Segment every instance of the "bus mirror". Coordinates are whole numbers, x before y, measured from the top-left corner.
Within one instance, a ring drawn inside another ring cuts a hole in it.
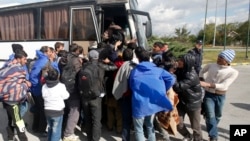
[[[146,36],[148,38],[152,36],[152,26],[150,21],[148,21],[144,23]]]

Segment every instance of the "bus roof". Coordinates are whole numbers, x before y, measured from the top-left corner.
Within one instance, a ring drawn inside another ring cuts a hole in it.
[[[5,6],[0,7],[0,12],[6,12],[16,10],[20,10],[30,8],[48,7],[50,6],[72,4],[85,3],[98,4],[102,5],[111,4],[126,3],[130,1],[128,0],[59,0],[43,1],[34,3],[30,3],[22,4],[17,2],[19,1],[12,0],[12,3],[8,4],[3,5]]]

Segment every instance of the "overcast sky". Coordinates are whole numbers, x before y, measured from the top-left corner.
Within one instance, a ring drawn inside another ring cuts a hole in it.
[[[138,0],[141,9],[149,12],[151,16],[153,25],[153,32],[154,34],[170,36],[174,35],[175,28],[180,28],[185,25],[194,35],[201,29],[203,29],[205,20],[206,0]],[[232,22],[240,22],[248,20],[249,6],[249,0],[227,0],[227,23]],[[216,24],[224,24],[225,20],[225,0],[218,0],[217,5],[217,19]],[[208,5],[207,18],[206,23],[215,23],[216,0],[208,0]]]
[[[185,25],[193,34],[197,34],[198,31],[204,27],[205,18],[206,0],[138,0],[140,9],[149,12],[151,16],[153,28],[153,34],[157,35],[168,36],[173,36],[174,34],[175,28],[180,28]],[[234,22],[240,22],[248,20],[249,8],[249,0],[227,0],[227,19],[227,23]],[[208,0],[207,23],[215,23],[216,1],[218,1],[217,12],[217,24],[223,24],[225,20],[225,2],[226,0]],[[14,4],[23,3],[30,3],[40,1],[46,1],[44,0],[0,0],[0,7]]]

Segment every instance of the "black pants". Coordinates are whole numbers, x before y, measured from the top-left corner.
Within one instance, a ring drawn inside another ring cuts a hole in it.
[[[84,100],[84,97],[82,103],[83,104],[83,108],[85,121],[86,130],[88,141],[99,141],[101,136],[101,125],[102,107],[101,109],[102,98],[98,98],[100,97],[97,98],[93,100]]]
[[[3,105],[7,112],[8,120],[8,128],[7,126],[8,139],[11,140],[14,138],[14,128],[16,129],[17,133],[18,136],[20,141],[26,141],[28,140],[26,135],[25,132],[26,128],[25,130],[25,124],[20,114],[20,106],[19,104],[13,105],[9,105],[5,103],[3,103]]]
[[[34,132],[43,133],[46,131],[47,123],[44,111],[44,101],[42,97],[43,96],[33,96],[33,98],[35,102],[35,104],[33,108],[34,108],[33,111],[33,122],[32,129]]]

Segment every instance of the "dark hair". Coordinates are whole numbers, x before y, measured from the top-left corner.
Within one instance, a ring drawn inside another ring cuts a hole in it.
[[[158,46],[160,48],[164,47],[164,44],[161,42],[156,42],[152,45],[154,46]]]
[[[123,61],[129,61],[133,59],[133,50],[128,48],[124,50],[122,55]]]
[[[48,52],[49,47],[47,46],[42,46],[40,50],[43,54],[44,53]]]
[[[67,57],[68,52],[65,50],[60,50],[57,55],[59,57]]]
[[[103,42],[99,42],[101,43],[98,43],[97,47],[98,49],[103,48],[107,46],[107,44]]]
[[[124,35],[118,30],[113,30],[113,32],[109,40],[110,43],[113,44],[118,41],[122,41],[123,43],[124,39]]]
[[[177,65],[176,61],[177,61],[175,57],[169,57],[168,60],[163,62],[164,68],[165,70],[169,71],[171,68],[176,69],[177,69]]]
[[[25,51],[21,50],[16,50],[16,52],[14,56],[15,59],[20,59],[24,57],[27,57],[27,53]]]
[[[150,59],[150,53],[143,48],[141,47],[137,47],[135,50],[136,57],[138,58],[139,62],[145,61],[149,61]]]
[[[101,50],[100,51],[99,56],[99,60],[102,60],[107,58],[111,59],[110,56],[111,53],[112,55],[112,49],[109,45],[105,45],[107,46],[105,47]]]
[[[79,49],[77,44],[74,43],[70,45],[69,48],[69,52],[75,52]]]
[[[49,49],[53,52],[56,50],[52,47],[49,47]]]
[[[23,46],[19,44],[12,44],[12,49],[15,54],[17,50],[23,50]]]
[[[162,59],[165,61],[167,61],[174,57],[175,59],[175,57],[171,51],[169,50],[167,51],[162,53]]]
[[[136,43],[128,43],[127,46],[127,48],[134,50],[137,46]]]
[[[135,49],[135,53],[137,57],[137,54],[143,51],[144,50],[146,50],[142,47],[136,47]]]
[[[58,48],[60,48],[60,46],[64,46],[64,43],[60,42],[56,42],[54,46],[54,48],[57,52]]]
[[[59,74],[57,70],[53,68],[49,68],[47,72],[46,80],[52,80],[53,81],[58,80],[58,76]]]
[[[82,46],[78,46],[79,52],[81,54],[82,54],[84,50]]]

